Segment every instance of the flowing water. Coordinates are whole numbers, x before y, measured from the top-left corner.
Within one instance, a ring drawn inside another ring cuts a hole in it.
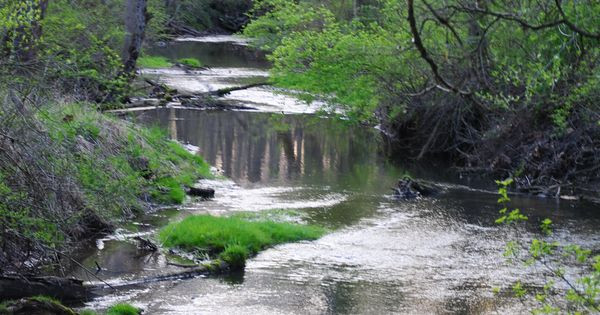
[[[207,111],[172,108],[164,108],[132,113],[129,118],[140,123],[160,125],[168,129],[172,137],[200,154],[228,179],[202,181],[198,185],[216,188],[215,200],[193,201],[178,209],[161,210],[142,218],[130,227],[97,242],[96,246],[81,254],[84,264],[92,268],[96,261],[103,269],[98,276],[114,283],[176,270],[163,255],[142,255],[130,239],[134,235],[152,236],[160,226],[190,214],[204,213],[222,216],[245,210],[286,220],[323,225],[332,232],[316,241],[280,245],[264,251],[248,261],[245,271],[240,274],[148,283],[129,287],[90,302],[88,306],[101,309],[117,301],[129,302],[145,309],[148,314],[319,314],[458,313],[519,313],[526,307],[509,298],[493,295],[492,287],[507,285],[518,279],[535,286],[541,283],[520,269],[506,264],[501,254],[507,239],[506,230],[493,224],[498,212],[497,195],[468,187],[484,187],[447,171],[445,165],[433,163],[417,165],[388,160],[385,139],[373,128],[350,126],[342,121],[319,117],[314,114],[315,106],[308,106],[288,95],[279,95],[271,88],[257,88],[232,94],[229,99],[259,108],[254,111]],[[251,49],[242,41],[229,36],[181,41],[157,48],[153,52],[174,58],[196,57],[210,66],[210,70],[194,73],[161,70],[146,72],[177,88],[195,91],[214,89],[265,76],[268,65],[261,53]],[[530,215],[529,225],[521,232],[531,238],[540,218],[549,217],[558,225],[555,238],[597,248],[600,242],[600,215],[594,207],[572,202],[514,196],[512,204]],[[397,202],[391,195],[391,188],[405,173],[436,181],[447,189],[439,197]],[[87,278],[85,272],[77,271],[76,276]]]

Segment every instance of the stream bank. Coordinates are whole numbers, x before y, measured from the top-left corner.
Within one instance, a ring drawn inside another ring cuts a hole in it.
[[[376,130],[313,114],[312,109],[289,95],[277,95],[267,86],[230,94],[231,100],[263,109],[256,111],[207,111],[170,107],[136,111],[124,114],[124,118],[143,124],[164,126],[172,138],[189,145],[229,180],[204,180],[197,184],[216,188],[215,198],[161,211],[140,219],[131,227],[79,253],[85,265],[93,267],[95,260],[103,267],[100,276],[109,281],[119,283],[171,270],[164,255],[139,256],[132,235],[153,236],[159,227],[191,215],[206,214],[226,216],[242,213],[293,222],[321,225],[334,231],[317,241],[278,245],[249,260],[243,272],[224,275],[199,276],[191,279],[138,284],[92,301],[87,306],[102,310],[116,301],[128,301],[154,314],[236,313],[241,314],[352,313],[460,313],[523,312],[528,306],[514,303],[507,295],[494,296],[491,288],[505,286],[519,280],[534,287],[544,285],[524,271],[507,264],[501,254],[508,237],[494,222],[498,215],[497,195],[471,188],[481,186],[474,178],[458,176],[441,163],[400,163],[390,160],[385,153],[385,141]],[[202,60],[213,70],[198,74],[174,73],[168,69],[156,71],[156,79],[171,85],[196,91],[216,89],[238,84],[254,74],[266,72],[266,68],[252,68],[263,63],[251,49],[235,42],[204,38],[174,43],[160,49],[161,54],[175,58],[194,57]],[[542,218],[549,217],[557,224],[556,237],[598,250],[600,217],[593,206],[570,200],[554,200],[515,196],[512,203],[530,216],[530,223],[523,230],[524,236],[533,237]],[[425,198],[399,203],[393,199],[391,188],[407,173],[416,178],[426,178],[443,187],[446,192],[435,198]]]

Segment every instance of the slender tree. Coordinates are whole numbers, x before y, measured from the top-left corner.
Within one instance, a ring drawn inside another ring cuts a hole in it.
[[[132,78],[134,74],[137,60],[140,55],[145,33],[147,23],[150,17],[147,10],[147,0],[127,0],[126,27],[128,34],[126,40],[123,74],[128,78]]]

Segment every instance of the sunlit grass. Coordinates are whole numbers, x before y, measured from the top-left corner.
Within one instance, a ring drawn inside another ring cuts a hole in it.
[[[129,304],[124,303],[120,303],[112,306],[107,310],[107,315],[136,315],[140,314],[140,310],[137,308]]]
[[[316,226],[287,223],[281,223],[270,221],[249,221],[234,217],[215,217],[208,215],[189,216],[181,222],[173,223],[161,230],[159,237],[166,247],[176,247],[190,251],[203,251],[213,256],[217,256],[228,263],[234,268],[242,268],[245,264],[245,260],[249,257],[268,247],[283,243],[317,239],[325,233],[325,229]]]
[[[203,67],[203,65],[198,59],[194,58],[181,58],[183,59],[178,59],[177,62],[190,67],[193,68],[199,68]]]
[[[168,68],[172,66],[172,63],[167,58],[160,56],[141,56],[143,57],[139,57],[137,61],[138,67],[143,68],[153,68],[151,69],[160,68]]]

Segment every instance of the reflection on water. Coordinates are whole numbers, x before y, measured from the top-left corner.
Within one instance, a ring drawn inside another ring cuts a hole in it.
[[[283,115],[247,112],[222,112],[169,109],[158,109],[135,114],[134,120],[167,128],[172,138],[199,147],[199,153],[233,180],[208,180],[200,183],[216,188],[215,200],[187,204],[179,216],[194,213],[226,214],[236,211],[259,211],[267,209],[296,209],[301,221],[329,227],[333,232],[316,241],[280,245],[262,252],[249,260],[244,273],[226,277],[205,277],[172,282],[151,283],[93,301],[89,306],[103,308],[117,300],[125,300],[142,307],[152,314],[312,314],[465,313],[523,313],[527,306],[492,293],[492,287],[511,285],[516,279],[533,286],[541,286],[540,278],[529,276],[530,270],[507,265],[502,256],[503,247],[509,239],[505,231],[494,224],[498,209],[497,195],[468,189],[452,183],[452,174],[442,172],[439,167],[395,166],[386,160],[379,134],[370,129],[350,126],[340,122],[306,115]],[[530,215],[528,226],[521,231],[525,237],[535,237],[541,218],[549,217],[556,223],[555,238],[598,249],[600,218],[594,208],[575,203],[514,196],[512,205]],[[93,269],[95,260],[107,268],[100,274],[108,279],[138,278],[171,270],[163,256],[136,258],[137,253],[130,243],[107,242],[105,249],[87,257],[85,264]],[[447,191],[436,198],[399,202],[389,199],[390,188],[406,170],[415,176],[445,181]],[[119,262],[132,263],[129,267],[120,267]]]
[[[215,200],[190,206],[187,211],[219,214],[224,211],[298,208],[304,221],[334,228],[334,232],[314,242],[281,245],[263,252],[249,261],[242,279],[197,279],[155,288],[134,298],[153,312],[164,314],[213,313],[262,314],[310,314],[457,313],[522,312],[524,306],[491,294],[491,287],[506,285],[519,279],[532,285],[541,285],[538,279],[529,277],[527,271],[507,266],[501,254],[508,236],[494,224],[498,209],[496,195],[462,188],[458,185],[446,184],[448,191],[437,198],[410,202],[394,202],[389,199],[389,189],[406,170],[389,164],[382,153],[380,136],[370,129],[348,126],[340,122],[303,115],[281,115],[245,112],[219,112],[160,109],[139,114],[135,119],[142,122],[157,123],[168,129],[174,139],[200,147],[199,153],[240,185],[224,184],[218,187]],[[527,234],[536,231],[541,218],[549,217],[560,226],[555,232],[561,238],[593,247],[600,245],[600,237],[595,230],[600,221],[594,209],[575,203],[520,197],[513,197],[513,205],[531,215]],[[418,177],[441,179],[453,177],[435,168],[410,167],[406,169]]]
[[[378,182],[384,172],[386,178],[393,178],[399,175],[399,170],[384,163],[378,152],[380,148],[380,136],[376,131],[365,128],[348,126],[341,122],[304,115],[282,115],[261,113],[192,111],[177,109],[161,109],[144,113],[136,118],[142,121],[157,122],[168,129],[173,138],[200,147],[199,153],[210,163],[223,171],[224,175],[245,186],[260,184],[280,184],[328,185],[346,189],[363,189],[376,182],[380,187],[387,183]],[[394,182],[388,182],[386,190],[392,186]]]
[[[237,45],[230,42],[200,42],[178,41],[168,43],[162,47],[155,46],[148,49],[148,54],[164,56],[172,60],[184,58],[195,58],[201,61],[205,66],[212,67],[245,68],[250,68],[267,69],[270,65],[266,60],[264,52],[252,48],[244,45]]]

